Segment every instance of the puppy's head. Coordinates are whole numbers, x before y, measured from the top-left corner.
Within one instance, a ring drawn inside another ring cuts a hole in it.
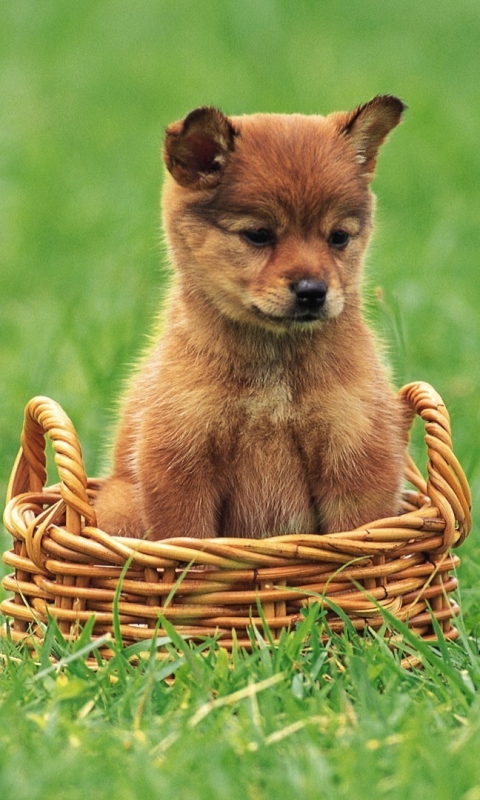
[[[191,299],[201,296],[230,318],[280,331],[304,328],[338,317],[358,297],[362,259],[370,234],[373,198],[369,188],[381,143],[400,120],[405,107],[397,97],[380,96],[350,112],[338,112],[327,117],[295,115],[256,115],[228,118],[214,108],[200,108],[167,128],[163,157],[170,175],[164,190],[164,221],[174,263],[182,278],[183,289]]]

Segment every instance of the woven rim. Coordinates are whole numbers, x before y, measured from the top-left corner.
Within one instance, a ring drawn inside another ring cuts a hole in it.
[[[433,638],[432,613],[449,639],[457,634],[450,621],[458,609],[449,596],[457,582],[449,573],[460,561],[449,551],[463,542],[471,527],[469,486],[452,447],[449,415],[439,394],[424,382],[408,384],[400,392],[400,396],[423,421],[428,460],[426,481],[410,457],[405,475],[416,491],[404,492],[403,514],[360,526],[356,530],[325,535],[297,534],[262,539],[185,538],[151,541],[112,536],[98,529],[92,502],[102,482],[86,477],[80,445],[71,421],[59,405],[46,397],[36,397],[27,404],[20,448],[9,483],[4,521],[14,540],[13,550],[4,553],[4,562],[15,569],[3,582],[14,597],[1,603],[3,614],[13,618],[13,638],[25,638],[31,622],[41,638],[38,622],[46,622],[48,612],[55,616],[64,635],[75,638],[81,625],[94,614],[96,635],[113,630],[112,604],[121,571],[128,564],[119,602],[120,627],[127,642],[150,638],[160,613],[177,625],[182,633],[195,636],[218,633],[229,647],[234,628],[245,642],[245,630],[252,621],[262,624],[257,605],[260,601],[266,620],[275,631],[299,620],[302,606],[313,601],[344,611],[356,628],[383,625],[382,608],[387,609],[425,638]],[[45,435],[51,440],[60,483],[45,490],[46,474]],[[331,630],[343,629],[342,619],[333,611],[328,615]]]

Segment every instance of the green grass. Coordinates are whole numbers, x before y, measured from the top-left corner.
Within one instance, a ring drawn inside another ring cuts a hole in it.
[[[162,176],[159,148],[164,126],[199,104],[214,103],[227,112],[278,111],[325,112],[352,107],[383,91],[398,94],[410,105],[405,120],[381,154],[374,186],[378,199],[377,228],[369,257],[367,289],[373,320],[388,341],[397,383],[428,379],[444,397],[452,415],[455,449],[473,487],[474,511],[480,498],[480,283],[478,279],[479,94],[477,72],[480,7],[476,0],[404,2],[389,0],[241,0],[142,0],[88,0],[75,4],[51,0],[8,0],[0,5],[0,485],[3,494],[18,445],[24,404],[35,394],[49,394],[64,406],[77,427],[91,476],[103,469],[112,408],[130,364],[144,344],[164,284],[165,268],[157,203]],[[480,798],[479,705],[480,543],[476,526],[460,552],[461,640],[440,650],[422,652],[423,671],[406,674],[378,640],[347,637],[321,653],[301,650],[300,634],[294,632],[275,650],[228,656],[211,645],[204,654],[192,649],[166,660],[176,671],[173,687],[161,679],[163,666],[147,658],[131,669],[120,649],[112,664],[90,673],[79,652],[57,672],[47,670],[48,647],[34,659],[4,641],[0,645],[0,789],[12,798],[157,797],[164,792],[183,798],[268,798],[280,795],[310,798]],[[382,288],[383,302],[374,299],[377,285]]]
[[[416,652],[423,663],[423,672],[403,670],[380,636],[332,635],[327,645],[319,645],[318,632],[323,624],[322,614],[312,606],[297,631],[283,634],[277,647],[269,648],[253,633],[254,652],[235,651],[230,657],[212,641],[192,647],[178,639],[173,631],[161,662],[147,652],[132,666],[127,659],[131,652],[113,641],[113,660],[94,672],[85,666],[87,636],[73,648],[67,647],[53,625],[34,659],[5,643],[4,669],[0,690],[0,772],[2,788],[11,796],[23,798],[104,797],[155,797],[165,793],[183,798],[252,798],[286,796],[317,798],[385,797],[440,798],[477,798],[472,790],[478,783],[480,664],[467,639],[442,651],[406,641],[405,652]],[[49,664],[50,653],[61,659],[58,666]],[[175,675],[173,685],[164,679]]]

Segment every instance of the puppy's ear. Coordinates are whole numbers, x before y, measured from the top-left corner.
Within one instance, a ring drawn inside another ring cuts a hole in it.
[[[218,184],[222,170],[234,145],[234,138],[237,133],[229,119],[218,110],[209,106],[193,110],[183,121],[176,122],[168,126],[164,142],[163,155],[167,168],[175,180],[183,186],[194,189],[211,188]]]
[[[400,121],[406,106],[399,98],[391,95],[381,95],[376,97],[369,102],[358,107],[347,114],[338,116],[341,133],[351,139],[357,151],[357,158],[367,176],[371,179],[375,169],[376,159],[379,148],[389,133]]]

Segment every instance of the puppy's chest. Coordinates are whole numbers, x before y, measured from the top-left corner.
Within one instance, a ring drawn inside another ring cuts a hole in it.
[[[260,470],[264,468],[271,471],[273,465],[282,462],[293,464],[297,463],[301,472],[318,476],[328,460],[339,464],[349,460],[362,450],[363,444],[369,435],[370,425],[367,412],[361,400],[341,387],[314,387],[308,390],[294,390],[287,382],[281,382],[245,391],[239,391],[236,397],[230,397],[217,417],[217,424],[209,428],[213,435],[215,458],[219,464],[225,458],[233,467],[245,462],[251,469],[256,464]]]
[[[303,405],[287,386],[280,384],[238,396],[231,413],[231,422],[223,442],[221,428],[217,441],[218,451],[217,467],[222,465],[219,473],[224,500],[222,511],[222,535],[244,536],[246,530],[258,537],[265,536],[267,531],[285,533],[316,530],[316,518],[312,503],[313,464],[310,456],[304,451],[301,421]]]
[[[233,464],[239,465],[244,461],[252,467],[256,463],[260,469],[267,467],[271,468],[273,459],[277,464],[281,459],[289,462],[302,460],[305,420],[309,403],[293,391],[289,385],[282,381],[265,387],[259,387],[241,392],[228,402],[216,433],[216,440],[219,453],[226,454]],[[322,435],[318,419],[314,424],[316,440]]]
[[[298,413],[298,406],[302,404],[294,396],[292,389],[285,383],[279,382],[269,386],[258,388],[239,394],[234,403],[239,420],[242,420],[246,429],[263,429],[267,430],[272,427],[281,426],[285,424],[292,424]]]

